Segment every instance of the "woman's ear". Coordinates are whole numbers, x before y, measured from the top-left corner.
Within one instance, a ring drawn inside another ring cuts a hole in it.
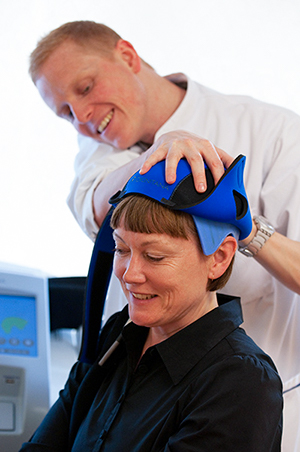
[[[213,280],[214,280],[222,276],[230,264],[233,257],[236,251],[237,247],[237,243],[234,237],[229,235],[227,236],[219,247],[212,256],[208,277]]]
[[[116,52],[127,65],[128,67],[132,69],[134,73],[138,73],[140,71],[141,67],[141,60],[137,53],[135,49],[130,42],[120,39],[117,43],[115,49]]]

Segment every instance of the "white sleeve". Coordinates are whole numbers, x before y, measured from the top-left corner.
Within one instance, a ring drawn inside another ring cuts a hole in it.
[[[142,150],[138,145],[126,150],[119,150],[109,145],[99,143],[92,139],[78,134],[79,153],[76,156],[74,165],[75,173],[75,177],[72,183],[69,195],[67,199],[67,203],[76,220],[85,233],[94,241],[99,228],[94,219],[92,199],[94,190],[105,177],[113,171],[136,158],[141,154]]]
[[[282,130],[278,131],[277,139],[273,152],[272,163],[268,171],[265,172],[265,178],[261,189],[260,200],[262,210],[265,215],[275,227],[277,231],[293,240],[300,241],[300,211],[299,207],[300,191],[300,124],[299,117],[296,116],[290,120],[283,121]]]

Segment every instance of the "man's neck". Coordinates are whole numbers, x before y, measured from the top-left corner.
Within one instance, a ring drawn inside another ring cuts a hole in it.
[[[149,125],[148,136],[145,136],[142,141],[153,145],[155,134],[163,125],[174,113],[178,108],[186,95],[186,90],[180,86],[177,85],[166,78],[160,76],[153,70],[146,68],[145,73],[146,88],[148,91],[148,103],[147,105],[149,121]]]

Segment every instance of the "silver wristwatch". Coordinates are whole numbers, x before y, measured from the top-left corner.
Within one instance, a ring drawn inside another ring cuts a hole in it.
[[[275,231],[274,227],[270,224],[266,218],[262,216],[254,216],[253,218],[255,223],[257,227],[257,231],[254,237],[248,245],[244,247],[239,247],[239,251],[243,254],[248,257],[252,257],[256,255],[261,248],[263,247],[266,242],[272,235]]]

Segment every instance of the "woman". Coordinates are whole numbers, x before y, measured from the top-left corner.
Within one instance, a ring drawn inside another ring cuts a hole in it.
[[[128,307],[111,317],[102,330],[97,350],[98,358],[92,365],[79,362],[74,365],[67,383],[59,398],[29,443],[23,445],[22,451],[122,451],[126,452],[199,451],[280,451],[282,402],[281,383],[272,360],[238,327],[242,322],[240,302],[236,297],[217,295],[216,291],[222,287],[229,278],[238,239],[251,231],[251,218],[241,178],[244,160],[239,157],[226,172],[222,180],[204,196],[196,194],[190,182],[190,169],[184,161],[180,166],[177,187],[168,187],[164,181],[164,162],[157,164],[154,170],[146,176],[134,175],[121,193],[117,194],[112,201],[116,205],[111,218],[115,246],[114,271],[128,300]]]

